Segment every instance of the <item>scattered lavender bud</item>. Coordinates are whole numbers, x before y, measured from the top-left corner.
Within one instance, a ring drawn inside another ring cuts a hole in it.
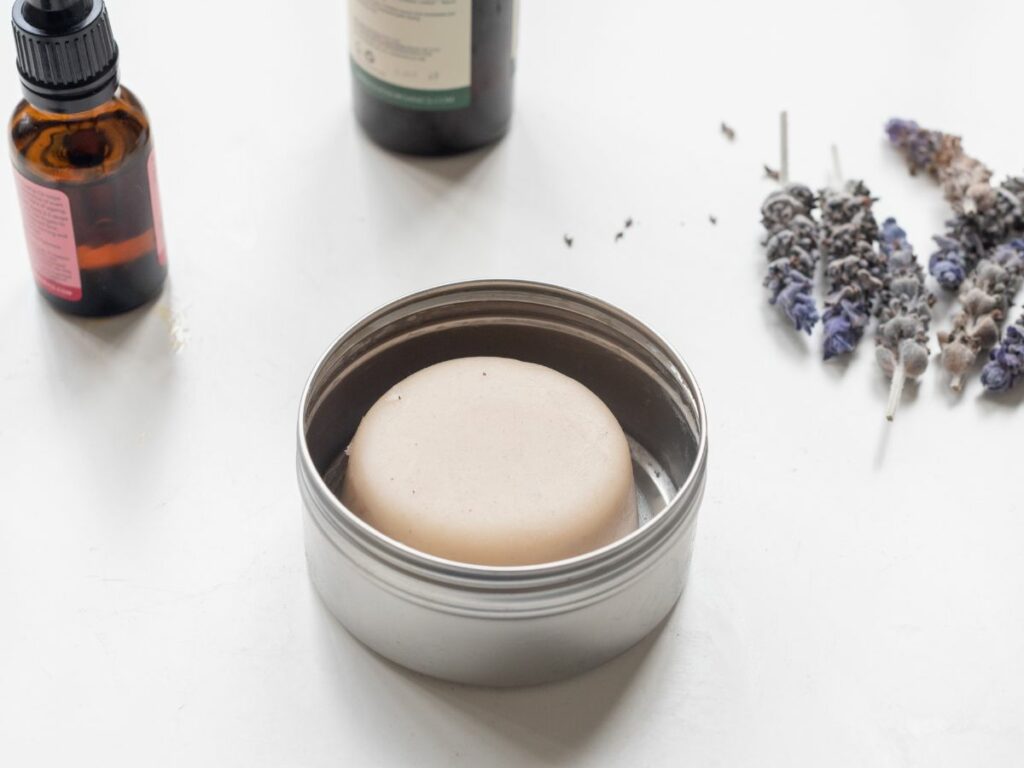
[[[780,307],[797,330],[810,333],[819,318],[813,297],[813,277],[818,258],[818,226],[812,217],[816,202],[813,192],[803,185],[791,184],[768,195],[761,207],[762,223],[768,234],[764,243],[768,260],[768,273],[763,284],[769,289],[769,302]]]
[[[822,319],[824,327],[824,360],[851,352],[860,340],[870,317],[872,304],[882,285],[885,268],[885,258],[875,247],[879,231],[872,210],[874,200],[863,182],[852,181],[842,190],[824,190],[819,197],[821,212],[821,249],[825,256],[829,291]]]
[[[959,295],[961,309],[954,318],[952,330],[938,334],[942,365],[952,376],[951,386],[957,391],[962,390],[966,376],[980,353],[997,343],[999,338],[999,326],[1014,295],[1024,279],[1024,240],[1015,240],[994,249],[988,257],[980,261],[973,273],[961,286]]]
[[[780,171],[772,168],[766,164],[763,167],[765,177],[772,180],[777,181],[775,182],[781,181],[781,175]]]
[[[736,137],[736,133],[735,130],[724,122],[721,122],[720,129],[723,135],[730,141],[734,141]]]
[[[615,234],[614,238],[614,242],[616,242],[616,243],[621,240],[624,236],[624,232],[620,231]]]
[[[567,234],[563,236],[564,243],[568,248],[572,248],[575,239]]]
[[[981,380],[986,389],[992,392],[1002,392],[1010,390],[1020,380],[1024,377],[1024,314],[1022,314],[1015,323],[1007,327],[1002,340],[998,347],[991,351],[989,360],[982,371]]]
[[[718,221],[717,217],[713,215],[709,215],[709,220],[712,225],[717,225]]]
[[[880,230],[880,249],[885,257],[885,272],[875,314],[878,320],[876,336],[876,358],[884,372],[892,381],[886,412],[887,419],[893,420],[906,378],[915,379],[922,375],[927,367],[929,352],[927,344],[931,313],[935,298],[924,287],[924,274],[908,241],[904,231],[891,216],[884,221]]]

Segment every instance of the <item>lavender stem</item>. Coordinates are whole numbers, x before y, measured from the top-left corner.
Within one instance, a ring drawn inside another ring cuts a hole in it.
[[[902,393],[906,379],[906,374],[903,365],[897,364],[893,373],[885,416],[888,421],[893,421]]]

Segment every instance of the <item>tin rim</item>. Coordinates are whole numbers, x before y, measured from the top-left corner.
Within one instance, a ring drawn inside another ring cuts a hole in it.
[[[521,594],[567,587],[578,600],[582,583],[630,580],[638,574],[638,562],[646,559],[679,528],[693,524],[705,482],[708,442],[706,413],[703,397],[692,372],[671,345],[649,327],[624,310],[584,293],[546,283],[520,280],[477,280],[450,283],[413,293],[379,307],[351,325],[332,342],[316,362],[304,386],[299,405],[297,470],[304,499],[316,507],[315,523],[353,544],[364,554],[418,580],[488,592]],[[515,566],[481,565],[454,561],[417,550],[378,531],[345,507],[326,483],[312,460],[306,437],[313,394],[326,367],[339,348],[401,310],[433,300],[480,300],[488,293],[555,298],[598,313],[624,325],[631,333],[638,334],[670,364],[673,388],[685,394],[693,412],[697,450],[689,472],[665,507],[630,534],[598,549],[574,557],[546,563]]]

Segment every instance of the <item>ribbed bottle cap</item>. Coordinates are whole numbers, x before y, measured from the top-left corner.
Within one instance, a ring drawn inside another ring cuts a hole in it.
[[[16,0],[13,7],[12,19],[17,52],[17,66],[27,100],[36,107],[49,111],[67,113],[83,111],[97,106],[110,98],[118,84],[118,49],[112,34],[108,16],[103,0]]]

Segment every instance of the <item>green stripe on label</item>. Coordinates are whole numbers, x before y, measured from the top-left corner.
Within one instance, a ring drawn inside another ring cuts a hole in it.
[[[427,111],[445,111],[467,108],[471,103],[471,90],[469,86],[460,88],[441,90],[426,90],[406,88],[387,83],[363,70],[355,61],[350,59],[354,77],[377,98],[390,104],[409,109]]]

